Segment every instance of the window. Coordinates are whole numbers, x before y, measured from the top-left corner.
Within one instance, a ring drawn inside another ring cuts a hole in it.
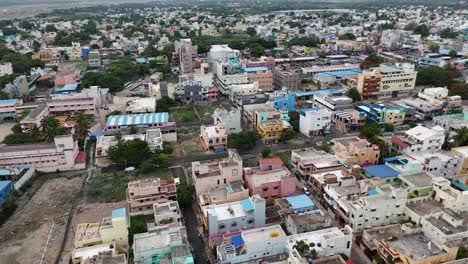
[[[369,211],[374,212],[376,211],[376,209],[372,209]]]

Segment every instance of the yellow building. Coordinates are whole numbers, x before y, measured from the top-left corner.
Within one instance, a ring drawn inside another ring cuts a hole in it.
[[[257,132],[260,136],[264,144],[277,143],[280,139],[283,132],[283,122],[280,120],[272,120],[258,124],[257,128]]]
[[[112,216],[103,218],[101,222],[78,224],[75,236],[75,248],[80,248],[98,245],[105,243],[115,242],[116,248],[118,252],[123,253],[128,252],[129,245],[128,236],[129,218],[127,214],[126,208],[121,208],[112,211]]]
[[[403,125],[403,124],[405,117],[405,112],[403,109],[397,108],[387,108],[385,112],[384,123],[387,124],[391,124],[395,126]]]
[[[349,40],[337,40],[336,43],[340,50],[347,50],[360,51],[365,49],[366,47],[366,42]]]
[[[466,146],[462,147],[452,148],[451,151],[454,155],[458,155],[462,157],[463,161],[462,160],[462,165],[460,174],[467,174],[468,172],[468,146]]]
[[[378,164],[379,159],[380,155],[380,150],[378,145],[372,144],[365,139],[362,139],[356,136],[346,137],[333,139],[330,141],[334,143],[333,148],[336,157],[344,163],[351,165],[361,165]]]
[[[80,48],[72,48],[67,50],[67,55],[69,56],[69,60],[72,61],[77,61],[82,60],[82,49]]]

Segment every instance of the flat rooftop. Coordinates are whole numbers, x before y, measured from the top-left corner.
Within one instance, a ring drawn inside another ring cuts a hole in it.
[[[441,249],[437,247],[434,243],[429,243],[432,241],[422,233],[416,233],[414,234],[405,234],[394,240],[388,240],[386,241],[389,246],[397,251],[402,253],[416,260],[439,255],[445,253]]]
[[[417,174],[401,176],[399,177],[404,181],[406,181],[414,185],[415,187],[420,188],[431,187],[432,185],[432,177],[425,173],[420,173],[418,174]]]

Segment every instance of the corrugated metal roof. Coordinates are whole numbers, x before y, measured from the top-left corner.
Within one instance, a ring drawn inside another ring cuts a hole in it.
[[[141,125],[155,124],[162,123],[167,123],[169,117],[167,112],[160,113],[151,113],[139,114],[121,115],[109,116],[106,123],[106,127],[115,126]]]

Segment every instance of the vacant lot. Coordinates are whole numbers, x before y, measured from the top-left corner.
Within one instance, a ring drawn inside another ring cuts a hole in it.
[[[83,178],[77,176],[69,178],[63,177],[50,179],[44,183],[31,199],[23,208],[18,210],[5,224],[0,227],[0,258],[3,263],[38,263],[40,260],[46,245],[47,247],[43,263],[54,263],[55,259],[59,253],[70,211],[79,194]],[[50,233],[50,237],[48,245],[46,242]]]
[[[140,179],[158,177],[162,179],[167,179],[174,178],[168,169],[163,169],[147,173],[116,171],[103,173],[99,168],[93,178],[86,195],[88,202],[95,202],[104,203],[119,202],[125,199],[128,182]]]
[[[7,136],[12,133],[11,129],[17,124],[15,123],[4,123],[0,124],[0,142],[2,142],[5,138]]]

